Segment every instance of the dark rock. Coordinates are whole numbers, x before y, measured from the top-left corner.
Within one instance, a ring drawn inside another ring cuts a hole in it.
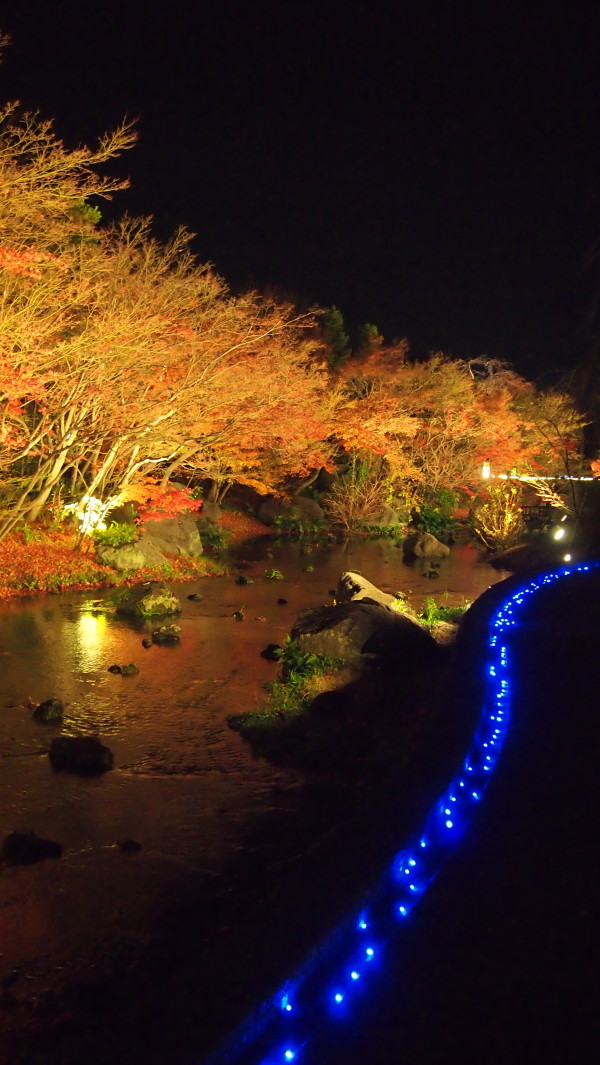
[[[337,589],[334,594],[338,604],[367,599],[377,602],[386,607],[398,610],[399,602],[396,596],[381,590],[356,571],[347,571],[342,574],[339,580]],[[408,609],[400,612],[411,613]]]
[[[233,612],[232,617],[238,621],[240,621],[244,620],[245,616],[244,610],[240,609]]]
[[[269,661],[279,661],[278,656],[274,653],[281,650],[281,646],[275,643],[269,643],[260,653],[260,657],[261,657]]]
[[[139,668],[135,663],[131,663],[121,666],[121,675],[126,676],[135,675],[139,673]]]
[[[165,555],[149,542],[139,540],[132,543],[122,545],[117,547],[96,545],[96,561],[119,571],[126,572],[136,571],[146,566],[157,566],[166,565],[168,561]]]
[[[187,599],[194,602],[198,602],[203,600],[204,596],[200,593],[192,593],[187,596]]]
[[[164,518],[147,520],[143,525],[139,545],[143,549],[146,544],[165,555],[188,557],[199,557],[204,553],[195,515],[190,513],[176,518]]]
[[[117,840],[117,844],[122,853],[138,853],[141,849],[141,844],[135,840],[129,838]]]
[[[50,761],[54,769],[75,773],[86,776],[95,775],[112,769],[114,760],[112,751],[100,742],[97,738],[89,736],[68,737],[62,736],[52,740],[49,755]]]
[[[109,667],[107,671],[113,674],[121,674],[121,666],[117,664],[114,664]]]
[[[50,698],[40,703],[34,711],[33,714],[34,719],[45,723],[62,720],[64,715],[64,704],[60,699]]]
[[[181,605],[178,599],[166,584],[161,581],[137,583],[122,593],[116,608],[117,613],[132,614],[138,616],[155,616],[172,614],[180,611]]]
[[[143,647],[147,649],[151,647],[153,642],[151,638],[147,637],[144,637],[141,642]]]
[[[409,617],[394,611],[377,602],[366,598],[361,600],[307,610],[299,615],[291,630],[291,636],[304,652],[327,655],[351,665],[359,665],[365,662],[365,656],[373,656],[396,669],[418,661],[427,661],[438,651],[435,642],[428,632]]]
[[[337,690],[333,689],[319,693],[308,706],[311,713],[327,715],[340,714],[347,714],[349,707],[349,700],[347,695],[341,690]]]
[[[514,546],[487,559],[494,568],[511,572],[517,574],[534,572],[559,563],[563,558],[566,549],[557,543],[552,541],[540,539],[539,541],[528,544]]]
[[[440,576],[439,572],[437,570],[433,569],[429,569],[423,573],[423,576],[427,578],[439,578]]]
[[[367,524],[372,524],[379,527],[389,527],[401,524],[402,518],[394,508],[386,504],[382,509],[380,513],[371,521]]]
[[[236,585],[250,585],[254,583],[254,578],[241,574],[236,577],[235,581]]]
[[[297,496],[290,502],[271,495],[262,500],[257,510],[257,519],[266,525],[273,525],[276,517],[284,516],[302,521],[306,521],[316,523],[324,520],[324,511],[316,501],[306,496]]]
[[[59,858],[62,854],[62,846],[56,842],[40,838],[34,832],[24,833],[13,831],[5,838],[0,856],[3,861],[10,865],[29,865],[48,858]]]
[[[152,633],[152,642],[159,645],[176,643],[180,642],[181,627],[173,623],[172,623],[167,625],[163,625]]]
[[[119,505],[108,511],[104,520],[109,526],[112,522],[119,524],[129,524],[134,526],[135,520],[135,508],[133,503],[128,502]]]
[[[425,532],[417,532],[410,536],[404,541],[403,546],[404,555],[409,558],[413,557],[416,558],[445,557],[449,555],[450,551],[449,547],[436,539],[432,534]]]
[[[287,605],[288,602],[286,598],[280,597],[277,600],[277,605],[284,606],[282,605]]]

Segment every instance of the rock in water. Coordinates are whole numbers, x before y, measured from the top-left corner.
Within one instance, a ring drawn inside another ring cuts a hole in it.
[[[62,853],[62,847],[59,843],[41,838],[32,832],[24,833],[13,831],[5,838],[0,856],[3,861],[10,865],[24,865],[33,864],[47,858],[59,858]]]
[[[152,642],[156,644],[163,644],[176,643],[180,642],[181,627],[173,623],[167,625],[163,625],[152,633]]]
[[[279,656],[274,652],[281,651],[281,646],[275,643],[269,643],[260,653],[260,657],[261,657],[269,661],[275,662],[279,660]]]
[[[409,558],[413,557],[416,558],[445,557],[449,555],[450,551],[449,547],[436,539],[432,534],[425,532],[419,532],[412,535],[405,540],[403,544],[403,550],[405,557]]]
[[[137,584],[128,589],[122,595],[116,607],[118,613],[132,614],[138,616],[157,616],[178,613],[181,609],[180,602],[171,590],[164,582],[156,581]]]
[[[63,720],[64,712],[64,704],[60,699],[50,698],[39,704],[33,713],[33,719],[46,723]]]
[[[100,742],[96,737],[86,736],[72,737],[63,736],[53,738],[49,753],[50,761],[54,769],[89,776],[99,774],[112,769],[114,760],[112,751]]]
[[[330,656],[352,666],[359,666],[369,657],[375,657],[389,668],[400,671],[418,662],[428,663],[438,651],[435,642],[425,629],[410,618],[369,599],[306,610],[300,613],[291,630],[291,637],[304,652]]]

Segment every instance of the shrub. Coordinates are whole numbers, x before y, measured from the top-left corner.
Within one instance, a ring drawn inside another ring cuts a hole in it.
[[[215,552],[223,551],[227,548],[230,535],[228,531],[219,525],[207,522],[200,528],[200,534],[203,547]]]
[[[457,527],[458,523],[452,515],[457,503],[457,498],[455,493],[447,489],[441,489],[437,491],[425,493],[422,499],[413,510],[412,521],[413,526],[419,530],[430,533],[441,541],[451,537]]]
[[[478,539],[491,550],[504,550],[516,544],[524,535],[526,527],[520,502],[522,490],[511,483],[491,485],[475,504],[471,513],[470,525]]]
[[[453,606],[438,604],[432,596],[425,599],[422,610],[418,616],[420,620],[430,627],[439,622],[458,622],[462,617],[470,605],[468,601],[458,605]]]
[[[376,525],[384,507],[389,503],[391,496],[391,484],[387,468],[384,462],[367,458],[353,457],[347,471],[332,487],[323,501],[332,519],[350,532],[357,531],[365,526]]]
[[[101,546],[119,547],[134,542],[137,536],[136,526],[126,523],[111,522],[107,529],[95,529],[92,534],[95,543]]]

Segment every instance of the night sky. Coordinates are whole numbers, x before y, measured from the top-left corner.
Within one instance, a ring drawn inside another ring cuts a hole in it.
[[[161,238],[182,223],[197,234],[195,250],[202,261],[211,261],[234,289],[270,288],[302,305],[338,305],[351,329],[365,320],[377,324],[388,340],[405,335],[418,355],[437,349],[463,358],[484,354],[508,360],[525,374],[544,375],[571,368],[591,346],[586,314],[600,268],[586,265],[600,238],[599,134],[600,4],[488,5],[292,0],[276,3],[188,0],[122,1],[21,0],[3,8],[0,25],[14,39],[0,70],[1,99],[16,99],[56,120],[56,129],[69,145],[92,139],[127,116],[138,118],[139,145],[116,165],[133,183],[103,214],[152,214]]]

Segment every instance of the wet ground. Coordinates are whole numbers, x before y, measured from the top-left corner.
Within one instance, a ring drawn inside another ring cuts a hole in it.
[[[405,565],[393,542],[378,541],[306,551],[295,544],[249,546],[240,566],[255,583],[240,587],[231,576],[175,588],[183,603],[181,646],[142,648],[141,639],[154,625],[106,615],[101,595],[73,594],[5,606],[0,614],[0,659],[3,673],[0,736],[0,839],[15,829],[61,842],[62,859],[0,870],[0,976],[4,988],[0,1016],[0,1062],[64,1065],[80,1060],[83,1046],[87,1062],[156,1061],[177,1048],[181,1065],[198,1060],[230,1020],[234,1023],[252,1001],[252,973],[266,986],[284,973],[288,958],[337,918],[336,910],[366,885],[396,841],[392,824],[374,840],[372,827],[384,796],[372,788],[367,795],[314,780],[308,790],[302,773],[254,759],[243,739],[226,726],[227,713],[257,708],[264,700],[263,684],[275,676],[276,666],[259,657],[267,642],[281,643],[301,609],[332,601],[330,593],[344,569],[357,569],[385,590],[405,592],[417,607],[431,593],[452,603],[476,596],[501,577],[466,546],[456,547],[435,581],[423,576],[428,564]],[[51,771],[47,756],[50,738],[59,733],[96,733],[115,753],[115,770],[90,781]],[[61,697],[67,705],[63,727],[35,723],[25,701]],[[358,831],[364,833],[365,861],[354,881],[343,869]],[[109,664],[137,662],[140,675],[125,678],[108,673]],[[287,906],[310,886],[310,907]],[[266,581],[263,571],[277,568],[284,580]],[[423,797],[405,795],[406,810]],[[204,599],[193,603],[186,596],[199,591]],[[134,851],[124,845],[131,839],[141,846]],[[242,607],[244,622],[232,617]]]

